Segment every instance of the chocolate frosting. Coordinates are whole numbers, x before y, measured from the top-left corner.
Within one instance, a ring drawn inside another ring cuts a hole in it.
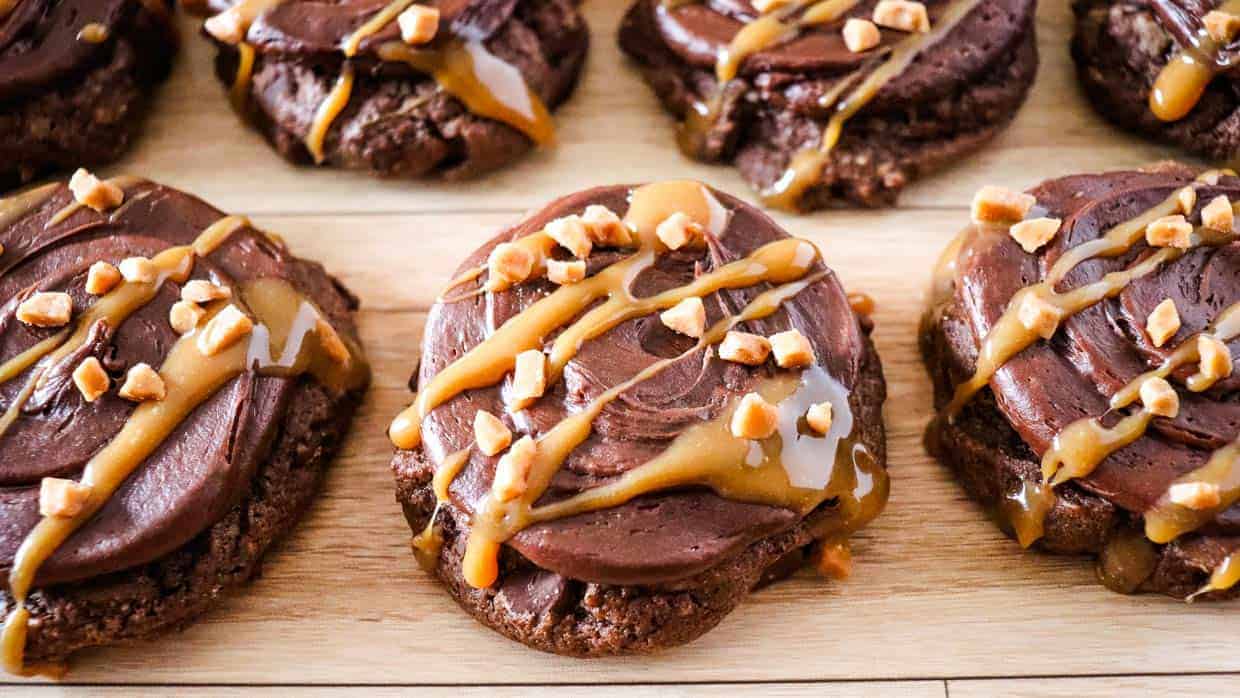
[[[917,101],[939,97],[955,86],[984,72],[1016,45],[1036,7],[1030,0],[984,0],[942,41],[925,49],[919,59],[880,90],[871,103],[875,109],[898,102]],[[772,84],[779,85],[779,73],[819,74],[825,79],[846,75],[873,60],[885,48],[908,34],[883,28],[880,47],[861,54],[847,50],[840,30],[846,17],[870,17],[878,0],[862,0],[838,21],[804,28],[795,38],[749,56],[740,66],[739,75],[749,77],[769,72]],[[706,0],[670,7],[657,0],[641,0],[653,4],[654,25],[667,47],[691,64],[713,70],[719,55],[743,26],[759,16],[749,0]],[[932,25],[947,7],[949,0],[930,0],[926,3]]]
[[[756,540],[792,526],[802,517],[793,510],[727,500],[701,488],[644,495],[621,506],[530,526],[507,543],[538,566],[570,578],[604,583],[641,584],[681,579],[711,567]],[[667,370],[627,391],[596,418],[592,435],[571,454],[538,504],[554,501],[611,481],[661,452],[685,427],[719,416],[730,400],[748,391],[767,369],[752,369],[718,359],[711,349],[690,354]],[[653,315],[625,322],[586,344],[566,367],[563,377],[532,407],[515,415],[506,413],[504,398],[510,379],[497,386],[466,392],[431,412],[423,424],[423,449],[436,464],[473,442],[473,416],[480,408],[502,416],[515,432],[539,434],[651,363],[690,350],[695,342],[668,329]],[[868,346],[863,332],[835,275],[828,272],[765,320],[747,323],[746,331],[768,334],[795,327],[811,340],[821,365],[850,390],[851,410],[862,419],[877,418],[877,405],[861,406],[857,387]],[[502,324],[556,288],[546,280],[524,283],[504,292],[466,298],[439,302],[430,310],[418,382],[423,384]],[[733,197],[713,192],[729,213],[725,230],[710,239],[708,250],[670,252],[634,280],[632,290],[638,298],[685,284],[700,273],[746,256],[761,245],[787,236],[770,218]],[[547,222],[599,203],[624,216],[630,187],[613,186],[589,190],[560,199],[496,237],[464,261],[460,273],[484,264],[494,245],[539,231]],[[498,459],[473,450],[470,461],[450,487],[452,504],[470,513],[489,490]],[[708,324],[737,311],[769,285],[713,294],[704,298]],[[615,251],[597,251],[589,260],[590,273],[619,259]],[[882,453],[881,444],[866,443],[876,455]]]
[[[285,414],[295,379],[243,373],[200,405],[129,478],[96,515],[80,529],[38,570],[37,585],[84,579],[148,562],[181,546],[225,515],[249,489],[256,465],[264,459]],[[20,416],[0,438],[0,571],[6,581],[19,545],[39,519],[38,502],[40,479],[47,476],[75,478],[93,455],[116,435],[136,405],[119,397],[113,389],[92,403],[85,402],[69,375],[85,356],[97,356],[117,385],[128,368],[141,361],[158,368],[177,337],[168,322],[169,308],[179,297],[180,286],[169,279],[154,298],[114,329],[98,323],[85,345],[48,370],[47,379],[21,409]],[[33,210],[0,231],[0,299],[0,362],[7,361],[58,330],[26,326],[14,318],[17,305],[33,291],[66,291],[73,299],[75,318],[96,299],[83,291],[87,270],[97,260],[117,263],[131,256],[151,256],[170,247],[190,244],[202,231],[225,215],[197,198],[154,183],[141,181],[127,186],[125,203],[114,211],[99,213],[83,207],[57,224],[49,223],[74,198],[63,184]],[[191,277],[230,286],[263,277],[284,278],[318,306],[336,329],[355,338],[350,312],[356,303],[315,264],[295,259],[281,243],[246,225],[231,235],[212,254],[196,261]],[[0,385],[0,414],[41,363]]]
[[[989,382],[1000,410],[1035,453],[1043,454],[1060,431],[1077,419],[1107,415],[1109,398],[1140,374],[1159,365],[1181,341],[1206,328],[1228,306],[1240,301],[1240,242],[1217,247],[1200,246],[1149,275],[1134,280],[1115,299],[1104,301],[1067,319],[1053,341],[1036,343],[1009,360]],[[1064,219],[1060,234],[1036,255],[1027,254],[1007,234],[981,234],[959,254],[954,295],[973,337],[972,355],[1017,290],[1042,279],[1049,268],[1068,249],[1099,237],[1109,228],[1144,213],[1193,180],[1195,173],[1179,167],[1167,170],[1072,176],[1048,181],[1031,190],[1046,215]],[[1091,474],[1077,481],[1082,487],[1133,513],[1146,512],[1178,477],[1203,466],[1213,451],[1233,441],[1240,426],[1240,369],[1202,394],[1180,390],[1181,408],[1176,419],[1155,419],[1143,437],[1107,457]],[[1129,267],[1152,252],[1143,242],[1119,258],[1090,260],[1076,267],[1057,287],[1061,291],[1095,281],[1107,273]],[[1167,297],[1175,301],[1183,326],[1162,348],[1153,346],[1143,330],[1151,310]],[[1217,185],[1198,186],[1198,210],[1218,194],[1240,200],[1240,178],[1222,176]],[[1202,533],[1240,534],[1240,506],[1232,506]],[[1240,357],[1240,339],[1229,343],[1233,357]],[[1175,374],[1181,380],[1196,369],[1191,366]],[[1119,417],[1111,413],[1103,423],[1112,424]]]
[[[164,34],[163,41],[175,40],[175,32],[165,0],[25,0],[17,0],[15,7],[5,16],[0,15],[0,101],[21,96],[82,73],[107,58],[117,37],[127,33],[127,28],[137,23],[140,15],[146,32],[154,21]],[[108,27],[108,38],[98,43],[77,39],[78,32],[88,23],[98,23]]]

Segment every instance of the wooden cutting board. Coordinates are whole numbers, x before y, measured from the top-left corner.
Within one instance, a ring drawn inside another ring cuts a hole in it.
[[[1060,174],[1134,166],[1176,155],[1113,130],[1090,110],[1076,85],[1068,50],[1070,13],[1064,0],[1047,0],[1037,22],[1042,64],[1033,93],[1013,125],[982,153],[907,190],[897,209],[776,216],[793,234],[814,240],[850,290],[869,292],[878,302],[876,339],[889,383],[888,424],[893,493],[887,512],[855,541],[855,575],[845,583],[827,583],[808,573],[755,594],[711,633],[689,646],[646,658],[581,661],[534,652],[479,626],[418,569],[409,552],[409,532],[394,500],[385,427],[411,396],[407,387],[427,309],[461,258],[525,210],[586,185],[692,177],[753,200],[734,170],[690,163],[673,147],[672,123],[614,45],[623,0],[590,0],[586,8],[594,43],[582,85],[557,116],[561,143],[496,176],[465,184],[391,181],[287,165],[233,115],[212,73],[212,50],[187,21],[184,51],[135,152],[107,173],[138,173],[193,192],[286,237],[296,253],[322,261],[362,298],[361,327],[376,379],[351,436],[309,516],[267,560],[263,577],[185,631],[154,642],[79,654],[67,679],[116,696],[198,690],[219,695],[278,693],[323,684],[327,694],[361,685],[449,687],[418,695],[504,695],[525,693],[542,684],[606,684],[593,694],[664,695],[674,683],[676,695],[696,696],[743,688],[781,694],[941,696],[1233,693],[1240,684],[1236,604],[1188,605],[1159,597],[1123,597],[1100,588],[1088,560],[1026,554],[1004,537],[921,446],[921,433],[930,416],[930,387],[917,355],[915,333],[931,265],[948,238],[965,223],[971,194],[986,182],[1021,188]],[[500,690],[461,687],[503,683]],[[366,691],[396,696],[400,689]]]

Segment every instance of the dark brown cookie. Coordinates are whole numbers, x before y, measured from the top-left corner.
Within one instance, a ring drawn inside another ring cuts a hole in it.
[[[933,304],[922,327],[921,348],[936,388],[938,414],[925,435],[929,450],[955,470],[969,494],[997,513],[1001,524],[1022,543],[1051,552],[1098,555],[1100,581],[1120,592],[1144,591],[1207,599],[1235,596],[1240,547],[1240,486],[1237,466],[1240,372],[1233,372],[1234,357],[1240,357],[1240,246],[1232,231],[1232,201],[1240,201],[1240,179],[1168,165],[1149,171],[1070,176],[1046,182],[1029,191],[1037,203],[1030,217],[1046,217],[1053,237],[1040,247],[1019,228],[1010,235],[1007,223],[975,223],[952,244],[938,266]],[[1165,233],[1186,236],[1166,247]]]
[[[217,13],[207,20],[205,32],[221,48],[215,65],[221,81],[230,88],[233,103],[287,160],[369,171],[382,176],[463,178],[500,168],[527,152],[534,143],[549,144],[555,136],[549,112],[570,96],[583,65],[588,45],[588,30],[573,0],[443,0],[415,5],[411,0],[355,0],[334,4],[296,0],[268,4],[255,13],[245,1],[209,0],[203,11]],[[438,29],[432,41],[411,43],[402,40],[399,18],[405,11],[421,11],[429,7],[439,14]]]
[[[1240,154],[1240,85],[1235,68],[1240,57],[1235,42],[1214,42],[1205,31],[1203,19],[1214,6],[1210,0],[1078,0],[1072,5],[1077,19],[1071,50],[1084,91],[1101,115],[1126,129],[1221,162]],[[1203,66],[1203,71],[1184,70],[1184,57]],[[1166,97],[1151,101],[1152,92]],[[1240,5],[1234,5],[1232,11],[1240,11]]]
[[[168,73],[179,42],[166,0],[18,0],[0,4],[0,190],[10,188],[52,170],[99,165],[115,160],[129,147],[141,123],[148,95]]]
[[[811,551],[823,569],[847,565],[847,536],[879,513],[886,499],[885,444],[881,415],[885,386],[866,320],[856,317],[840,285],[809,243],[790,238],[770,219],[741,201],[689,181],[637,187],[601,187],[560,199],[504,232],[465,260],[457,281],[430,313],[418,379],[419,400],[393,423],[397,496],[414,531],[421,558],[467,611],[500,633],[539,649],[580,657],[647,652],[686,642],[709,630],[759,584],[788,575]],[[724,338],[731,327],[751,335],[730,338],[752,342],[794,329],[773,342],[784,369],[759,354],[742,363]],[[748,431],[732,421],[749,393],[759,393],[766,430]],[[511,435],[508,451],[488,447],[487,433],[475,424],[483,411],[498,417]],[[813,355],[805,367],[792,367],[780,341],[804,336]],[[833,418],[824,436],[807,419],[810,406],[830,402]],[[526,397],[526,370],[543,365],[547,382],[539,397]],[[661,240],[670,240],[689,223],[690,242],[671,251]],[[566,268],[587,274],[583,280],[557,284]],[[594,244],[577,246],[581,234]]]
[[[681,119],[679,143],[687,155],[709,162],[732,162],[768,205],[797,210],[819,209],[842,200],[865,206],[891,205],[906,183],[979,148],[1009,122],[1025,98],[1037,68],[1032,0],[944,0],[928,3],[929,33],[882,30],[878,46],[856,53],[847,47],[841,33],[846,20],[871,18],[878,2],[863,0],[841,10],[840,3],[797,0],[760,15],[747,0],[694,0],[676,3],[636,0],[621,26],[620,45],[637,63],[665,106]]]
[[[187,194],[135,177],[98,183],[83,172],[73,178],[74,189],[54,183],[0,201],[0,402],[4,407],[0,428],[0,568],[7,583],[0,597],[9,616],[2,636],[10,671],[19,671],[24,649],[27,670],[61,660],[79,648],[139,638],[184,625],[228,590],[254,575],[267,546],[291,527],[313,498],[320,474],[337,448],[368,380],[368,368],[358,345],[353,317],[357,302],[317,264],[298,259],[279,241]],[[29,621],[13,612],[23,594]]]

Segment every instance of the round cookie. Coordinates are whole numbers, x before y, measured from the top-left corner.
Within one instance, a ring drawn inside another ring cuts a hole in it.
[[[801,211],[826,207],[842,200],[861,206],[891,205],[906,183],[978,149],[1012,119],[1033,81],[1037,65],[1034,19],[1035,3],[1030,0],[941,0],[924,4],[870,0],[795,0],[790,3],[757,3],[746,0],[692,0],[670,3],[659,0],[636,0],[620,29],[620,45],[636,62],[664,105],[681,120],[678,143],[686,155],[709,162],[732,162],[768,206]],[[924,8],[929,26],[913,32],[875,28],[868,18],[888,18],[890,7]],[[844,39],[844,24],[869,28],[876,45],[853,51]],[[765,14],[753,9],[768,4]]]
[[[1154,592],[1181,598],[1217,599],[1237,596],[1240,573],[1240,470],[1237,466],[1240,374],[1233,367],[1240,350],[1240,246],[1233,231],[1233,202],[1240,201],[1240,179],[1172,164],[1148,170],[1071,176],[1043,182],[1024,196],[988,188],[975,199],[975,220],[946,251],[939,263],[931,306],[922,327],[921,348],[935,385],[938,414],[925,435],[929,450],[954,470],[969,494],[997,513],[1001,525],[1024,545],[1056,553],[1097,555],[1100,581],[1121,593]]]
[[[1240,24],[1227,28],[1228,20],[1219,21],[1218,12],[1240,13],[1240,3],[1224,2],[1215,7],[1212,2],[1173,2],[1169,0],[1146,0],[1119,2],[1108,0],[1077,0],[1073,5],[1077,23],[1072,42],[1072,53],[1083,88],[1099,114],[1122,127],[1216,161],[1226,161],[1240,153],[1240,84],[1235,75],[1240,56],[1231,40],[1222,40]]]
[[[179,43],[169,4],[163,0],[12,0],[0,3],[0,190],[8,189],[54,169],[64,170],[82,165],[100,165],[117,159],[129,146],[140,125],[147,97],[168,72]]]
[[[649,652],[690,641],[713,627],[756,586],[788,575],[808,559],[837,577],[848,571],[848,536],[880,513],[888,493],[881,408],[886,388],[866,317],[857,317],[835,275],[824,266],[813,244],[791,238],[757,209],[698,183],[681,181],[634,187],[599,187],[559,199],[502,233],[470,256],[427,320],[416,402],[392,424],[397,497],[414,532],[418,559],[476,619],[509,637],[540,650],[582,657]]]
[[[77,649],[145,637],[183,626],[257,572],[265,549],[292,526],[313,499],[321,474],[340,443],[370,377],[353,322],[357,301],[317,264],[297,259],[280,240],[187,194],[137,177],[100,181],[80,170],[71,185],[50,184],[0,200],[0,494],[0,568],[7,582],[0,596],[7,617],[1,644],[6,669],[16,674],[51,670]]]
[[[412,0],[351,0],[333,4],[304,0],[199,0],[193,8],[210,15],[203,30],[219,47],[215,71],[228,88],[234,107],[259,129],[282,156],[291,161],[362,170],[389,177],[441,176],[457,180],[497,169],[517,159],[535,144],[547,145],[555,139],[550,111],[567,99],[577,82],[588,48],[588,30],[573,0],[437,0],[419,5]]]

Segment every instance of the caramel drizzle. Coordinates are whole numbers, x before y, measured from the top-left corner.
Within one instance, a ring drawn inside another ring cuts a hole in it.
[[[413,4],[415,0],[394,0],[369,19],[350,35],[342,44],[341,49],[346,57],[352,57],[356,55],[362,41],[377,33],[393,21],[406,9]]]
[[[74,200],[58,211],[45,223],[44,228],[49,229],[63,222],[82,209],[86,208],[85,204]],[[123,190],[147,181],[140,177],[123,175],[106,180]],[[53,189],[58,185],[52,184]]]
[[[354,79],[354,73],[352,65],[345,63],[335,84],[324,100],[318,107],[310,128],[303,142],[317,165],[324,161],[323,145],[330,127],[336,118],[347,106],[351,95]]]
[[[1216,567],[1206,585],[1188,598],[1190,602],[1200,595],[1216,591],[1226,591],[1240,583],[1240,552],[1234,552],[1229,555]]]
[[[255,62],[256,52],[253,45],[243,41],[238,46],[238,67],[230,91],[230,102],[235,110],[243,113],[248,100],[249,89],[252,79]]]
[[[107,40],[110,34],[110,31],[107,25],[96,22],[92,22],[85,25],[81,28],[76,36],[77,41],[84,41],[88,43],[98,44]]]
[[[1180,477],[1173,484],[1200,482],[1213,484],[1219,487],[1220,501],[1218,506],[1201,509],[1191,509],[1172,502],[1166,492],[1144,516],[1146,536],[1155,543],[1168,543],[1182,535],[1200,528],[1240,500],[1240,436],[1233,442],[1214,451],[1205,465]]]
[[[1160,120],[1166,122],[1178,121],[1188,115],[1200,100],[1207,86],[1217,73],[1228,67],[1219,63],[1219,54],[1222,46],[1206,32],[1202,25],[1190,40],[1190,44],[1181,48],[1160,71],[1152,86],[1148,101],[1152,113]],[[1215,9],[1233,15],[1240,14],[1240,0],[1225,0]]]
[[[654,363],[602,394],[581,411],[566,418],[536,440],[537,452],[523,496],[505,503],[488,493],[474,511],[462,567],[465,581],[478,588],[490,586],[497,577],[500,545],[531,524],[619,505],[644,493],[685,485],[708,486],[728,498],[786,506],[805,513],[829,498],[840,498],[840,510],[823,535],[853,531],[878,514],[886,500],[886,473],[853,435],[847,391],[817,366],[807,370],[798,379],[787,375],[762,381],[756,389],[769,401],[779,403],[780,435],[763,443],[734,439],[724,418],[689,427],[660,455],[605,485],[546,506],[534,506],[573,449],[589,437],[598,414],[620,394],[689,355],[709,347],[739,323],[770,315],[786,301],[826,274],[809,272],[820,257],[812,244],[790,239],[768,244],[747,257],[700,276],[687,285],[645,298],[635,298],[627,291],[635,276],[653,263],[659,245],[653,229],[674,210],[682,210],[700,224],[720,234],[726,214],[702,184],[690,182],[670,182],[636,189],[625,221],[642,242],[639,251],[581,282],[555,290],[500,326],[489,337],[431,378],[411,406],[393,421],[389,434],[397,448],[412,449],[420,443],[421,422],[433,408],[469,389],[493,385],[503,379],[520,351],[541,347],[544,338],[599,301],[603,301],[566,328],[555,338],[548,361],[550,381],[554,381],[584,342],[627,320],[670,307],[684,298],[702,296],[724,288],[746,287],[763,282],[780,284],[758,296],[739,313],[719,321],[686,354]],[[820,474],[821,450],[804,440],[797,424],[809,406],[829,398],[838,416],[826,442],[837,458],[832,474]],[[448,486],[468,459],[468,449],[449,456],[434,477],[439,505],[448,500]],[[432,565],[441,542],[432,520],[413,543],[423,566]],[[542,230],[517,241],[536,247],[542,245]],[[785,468],[783,452],[797,469]],[[813,447],[812,459],[803,451]]]
[[[7,228],[43,204],[55,194],[60,185],[56,183],[50,183],[29,189],[6,198],[0,198],[0,228]]]
[[[24,665],[23,658],[29,613],[24,604],[39,568],[70,536],[98,512],[131,474],[194,409],[231,380],[248,369],[271,375],[311,374],[323,384],[341,390],[363,384],[369,370],[353,340],[341,334],[351,357],[343,366],[328,358],[318,341],[306,342],[306,335],[314,333],[323,314],[282,279],[259,279],[243,284],[237,301],[250,310],[258,322],[248,342],[240,342],[213,356],[205,356],[196,348],[196,331],[182,336],[172,347],[159,371],[168,392],[163,400],[138,404],[117,435],[85,465],[80,481],[92,488],[84,510],[74,517],[43,517],[19,547],[9,577],[9,592],[16,602],[0,633],[0,657],[7,672],[25,676],[48,668]],[[195,256],[207,257],[235,232],[250,225],[244,217],[226,216],[202,231],[191,245],[169,248],[152,259],[161,274],[151,283],[125,281],[93,304],[79,319],[72,337],[64,330],[0,366],[0,382],[12,379],[41,358],[50,355],[49,367],[81,346],[91,328],[99,321],[116,328],[131,314],[151,300],[166,279],[182,282],[189,276]],[[42,372],[32,377],[9,412],[14,414],[40,380]],[[212,315],[228,303],[222,301],[208,311]],[[276,346],[279,360],[271,360],[272,346]]]
[[[835,112],[827,123],[818,147],[804,149],[794,155],[788,167],[780,178],[761,193],[763,202],[769,206],[795,211],[803,194],[820,179],[846,123],[871,101],[876,94],[892,79],[904,72],[924,49],[942,39],[977,6],[980,0],[953,0],[928,33],[913,33],[892,46],[889,55],[854,89],[835,105]]]

